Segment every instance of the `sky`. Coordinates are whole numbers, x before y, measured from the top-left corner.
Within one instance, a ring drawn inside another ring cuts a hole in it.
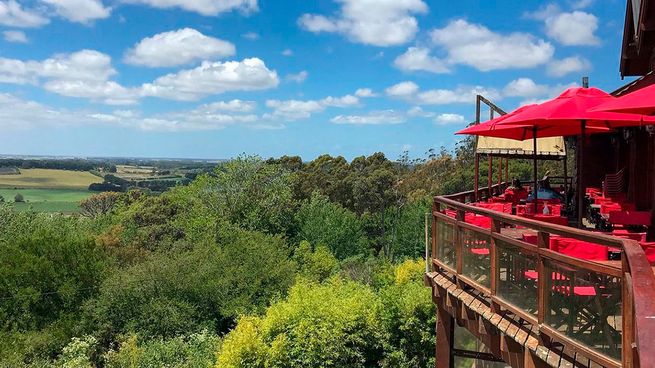
[[[475,119],[475,94],[482,94],[508,112],[521,105],[550,99],[589,75],[591,85],[609,92],[628,82],[619,78],[619,60],[626,0],[493,1],[347,0],[0,0],[0,154],[35,155],[157,157],[224,159],[244,153],[265,156],[298,155],[308,161],[322,154],[342,155],[348,159],[381,151],[393,160],[406,150],[411,157],[422,157],[429,148],[453,147],[459,138],[452,134]]]

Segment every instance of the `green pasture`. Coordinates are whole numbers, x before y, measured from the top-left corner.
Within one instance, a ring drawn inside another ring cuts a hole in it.
[[[79,211],[79,202],[91,196],[95,193],[87,190],[65,189],[34,189],[30,188],[18,189],[4,189],[0,188],[0,196],[18,211],[27,211],[31,209],[36,212],[56,212],[71,213]],[[14,197],[19,193],[22,195],[25,201],[24,203],[14,203]]]

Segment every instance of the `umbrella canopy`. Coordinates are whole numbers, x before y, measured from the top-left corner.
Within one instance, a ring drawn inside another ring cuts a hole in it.
[[[653,115],[655,112],[655,84],[641,89],[617,98],[613,98],[606,102],[591,109],[590,112],[612,112],[629,113],[649,115]]]
[[[561,135],[576,135],[593,132],[588,129],[593,128],[614,128],[645,125],[655,122],[655,118],[637,114],[627,114],[623,113],[590,111],[595,107],[610,101],[615,98],[598,88],[587,88],[576,87],[568,89],[556,98],[525,110],[502,121],[499,125],[530,125],[540,130],[550,129],[553,135],[561,128]],[[580,130],[576,132],[577,128],[571,128],[576,125],[580,126]]]
[[[533,104],[521,107],[509,113],[498,118],[487,121],[483,123],[474,125],[454,133],[457,134],[463,134],[520,140],[523,140],[535,138],[534,131],[534,126],[529,124],[521,125],[516,124],[506,125],[502,123],[516,116],[519,117],[523,113],[540,105]],[[537,138],[542,138],[560,136],[569,136],[581,134],[581,128],[579,124],[570,124],[568,125],[562,125],[542,126],[537,129]],[[586,129],[588,134],[601,133],[608,133],[612,129],[602,126],[591,126]]]

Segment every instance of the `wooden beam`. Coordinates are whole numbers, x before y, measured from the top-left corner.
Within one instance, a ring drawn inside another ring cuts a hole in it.
[[[435,368],[454,368],[454,356],[453,352],[454,348],[454,318],[446,311],[444,303],[444,298],[439,298],[437,305],[436,339],[436,351]]]

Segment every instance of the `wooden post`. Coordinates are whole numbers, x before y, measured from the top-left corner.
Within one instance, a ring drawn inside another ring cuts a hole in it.
[[[454,346],[454,318],[445,310],[445,297],[438,298],[437,305],[436,342],[436,351],[435,368],[454,368],[454,356],[453,352]]]
[[[493,157],[490,153],[488,156],[488,197],[492,197],[492,187],[493,183],[492,179],[493,175]]]
[[[438,210],[438,206],[437,203],[433,201],[432,212],[431,216],[432,218],[431,224],[432,224],[431,232],[432,238],[432,258],[436,258],[438,253],[437,252],[437,246],[438,248],[437,239],[438,234],[437,231],[437,219],[435,215],[433,214]],[[433,265],[433,261],[430,261],[430,264]],[[433,270],[434,272],[434,266],[432,266]]]
[[[498,182],[499,190],[502,183],[503,169],[503,161],[504,161],[502,157],[500,157],[499,160],[499,167],[498,178]]]
[[[478,202],[479,200],[479,192],[478,194],[479,188],[479,166],[480,156],[476,151],[475,155],[474,174],[474,202]]]
[[[506,158],[505,161],[505,182],[508,183],[510,182],[509,173],[509,158]]]
[[[582,119],[581,123],[581,134],[579,138],[579,142],[576,153],[577,159],[577,193],[578,223],[578,227],[582,229],[583,223],[582,223],[584,216],[584,207],[585,189],[583,177],[584,152],[585,151],[586,141],[585,137],[586,133],[586,121]]]
[[[539,255],[538,258],[538,300],[538,320],[539,324],[543,324],[545,320],[546,315],[549,311],[548,302],[548,298],[550,290],[547,283],[551,280],[551,276],[546,274],[546,267],[544,258]],[[548,233],[539,231],[537,235],[537,245],[539,248],[548,249],[550,241],[550,234]]]
[[[536,215],[538,211],[538,179],[537,156],[537,128],[535,125],[533,128],[533,153],[534,157],[533,168],[533,181],[534,179],[533,186],[534,184],[533,190],[534,214]]]

